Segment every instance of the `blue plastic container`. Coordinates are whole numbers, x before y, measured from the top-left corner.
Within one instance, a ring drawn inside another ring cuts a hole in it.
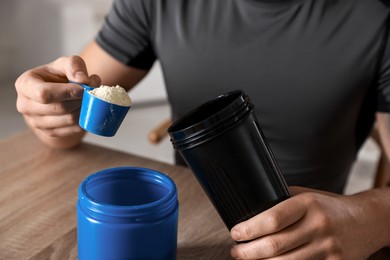
[[[88,176],[79,186],[79,198],[77,204],[77,224],[78,260],[108,260],[141,259],[176,259],[177,239],[178,211],[177,189],[173,181],[167,175],[150,169],[133,167],[118,167],[104,170]]]
[[[99,135],[109,137],[114,136],[119,128],[123,120],[127,114],[131,106],[123,106],[107,102],[91,94],[89,90],[85,88],[83,96],[81,109],[80,113],[79,124],[82,128],[89,132]]]

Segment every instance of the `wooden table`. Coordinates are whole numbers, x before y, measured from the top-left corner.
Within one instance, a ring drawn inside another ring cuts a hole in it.
[[[234,242],[230,239],[229,233],[191,172],[186,168],[174,166],[89,144],[82,144],[79,148],[68,151],[53,150],[40,143],[31,132],[27,131],[0,141],[0,260],[45,259],[77,259],[76,220],[76,210],[77,190],[80,183],[87,175],[106,168],[120,166],[135,166],[151,168],[165,173],[173,179],[178,187],[180,208],[179,212],[178,259],[230,259],[229,251]]]
[[[230,248],[234,243],[230,238],[229,233],[191,172],[186,168],[169,165],[155,161],[89,144],[82,144],[79,148],[68,151],[53,150],[40,143],[31,132],[27,131],[0,141],[0,260],[22,260],[27,259],[42,260],[51,259],[56,260],[77,259],[76,218],[76,210],[77,190],[80,183],[87,175],[106,168],[120,166],[136,166],[154,169],[168,174],[176,183],[179,193],[179,226],[177,259],[213,259],[217,260],[230,259]],[[390,249],[379,252],[369,259],[390,259]]]

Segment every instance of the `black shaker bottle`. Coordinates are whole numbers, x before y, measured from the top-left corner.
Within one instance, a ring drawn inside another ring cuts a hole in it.
[[[173,123],[168,130],[174,149],[179,152],[194,174],[229,230],[238,223],[248,219],[290,197],[290,193],[270,148],[263,134],[259,124],[253,112],[254,106],[247,95],[241,89],[223,94],[191,111]]]

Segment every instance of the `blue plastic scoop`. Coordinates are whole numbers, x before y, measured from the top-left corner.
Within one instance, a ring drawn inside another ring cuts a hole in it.
[[[89,132],[93,133],[97,135],[109,137],[115,135],[131,106],[123,106],[111,103],[101,99],[97,97],[90,93],[94,88],[84,84],[71,81],[68,82],[72,83],[77,84],[84,88],[84,92],[82,100],[82,104],[80,114],[79,123],[80,127]]]

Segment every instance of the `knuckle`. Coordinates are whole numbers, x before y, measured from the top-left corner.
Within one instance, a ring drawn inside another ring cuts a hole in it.
[[[19,78],[19,80],[21,80],[22,82],[22,80],[34,77],[36,77],[35,69],[31,69],[29,70],[28,70],[22,74]]]
[[[39,103],[46,104],[50,103],[51,99],[51,95],[50,91],[46,88],[43,87],[38,89],[35,92],[36,99]]]
[[[19,113],[24,114],[27,112],[26,106],[24,102],[19,98],[17,98],[16,103],[16,109]]]
[[[271,237],[264,239],[264,244],[267,251],[270,255],[274,255],[278,254],[282,251],[283,247],[283,243],[280,242],[282,241],[273,238]]]
[[[51,128],[53,129],[43,129],[43,130],[47,136],[48,135],[50,137],[58,137],[58,136],[57,132],[55,128]]]
[[[64,104],[62,103],[55,103],[51,105],[51,110],[53,113],[59,115],[68,113],[67,112],[67,110]]]
[[[316,205],[318,203],[316,194],[309,192],[305,193],[303,193],[302,196],[304,200],[307,205]]]
[[[332,217],[328,214],[326,210],[323,206],[321,200],[314,194],[307,194],[305,197],[305,201],[307,205],[307,207],[312,209],[316,216],[315,217],[314,227],[318,233],[319,232],[323,233],[326,231],[332,231],[333,226]]]
[[[39,129],[43,130],[40,124],[38,123],[40,122],[31,118],[28,119],[28,124],[31,128],[35,129]]]
[[[21,75],[16,79],[15,83],[15,87],[17,91],[19,91],[22,85],[22,80],[23,82],[26,73],[27,73],[29,72],[25,72],[25,73]]]
[[[316,223],[315,228],[317,233],[322,234],[326,232],[330,232],[332,229],[332,223],[330,219],[327,215],[323,214],[318,214],[318,215],[316,218]]]
[[[248,259],[248,253],[246,247],[241,247],[236,250],[236,254],[239,260],[240,259]]]
[[[61,66],[59,67],[66,66],[71,66],[69,67],[75,66],[79,66],[83,61],[83,60],[80,56],[76,55],[73,55],[69,56],[63,56],[56,59],[53,63],[56,66]]]
[[[252,226],[246,225],[243,227],[243,234],[246,236],[243,238],[248,238],[248,239],[252,237],[253,233],[253,231],[251,227]]]
[[[68,57],[68,60],[70,67],[79,67],[84,63],[83,59],[80,56],[74,55]]]
[[[265,221],[266,221],[266,225],[267,225],[269,229],[274,230],[278,230],[281,224],[281,217],[280,213],[276,212],[272,213],[274,214],[268,216]]]
[[[76,125],[74,128],[74,133],[77,134],[85,132],[84,131],[80,126]]]
[[[27,84],[28,79],[35,77],[35,72],[34,74],[33,70],[28,70],[19,76],[16,80],[14,86],[15,84],[15,88],[18,93],[21,92],[22,92],[22,90]]]
[[[83,89],[75,88],[74,88],[72,89],[68,92],[67,93],[68,97],[67,98],[72,100],[75,99],[80,99],[80,101],[83,95],[84,91]]]
[[[72,113],[67,116],[67,117],[69,125],[77,125],[78,123],[78,115],[74,113]]]
[[[342,259],[342,252],[343,254],[342,248],[338,240],[334,237],[329,237],[331,238],[326,239],[324,243],[325,250],[328,252],[329,252],[329,257],[330,255],[331,259]]]

